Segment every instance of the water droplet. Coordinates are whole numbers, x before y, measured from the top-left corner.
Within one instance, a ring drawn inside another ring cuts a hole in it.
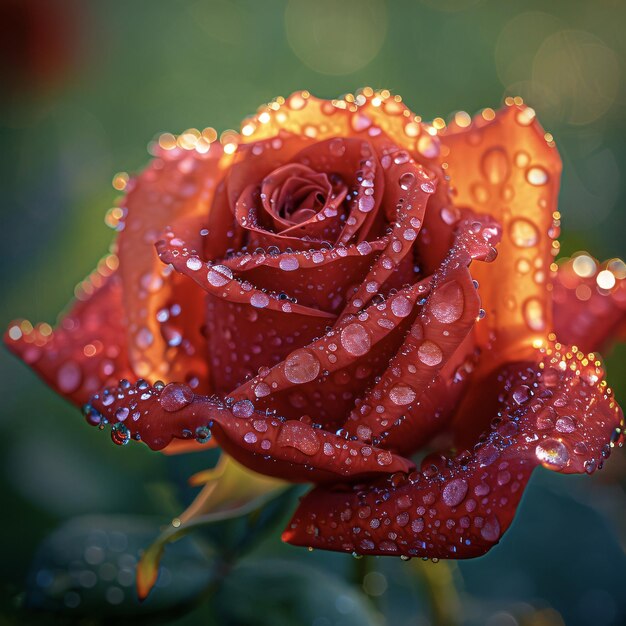
[[[252,402],[247,399],[243,399],[245,400],[240,400],[234,403],[231,410],[233,415],[238,418],[248,418],[252,416],[254,412],[254,406]]]
[[[288,255],[290,256],[284,256],[280,259],[279,264],[280,269],[287,271],[293,271],[299,268],[299,262],[296,256]]]
[[[111,438],[113,442],[117,445],[126,445],[129,443],[131,436],[129,429],[120,421],[112,426],[111,431]]]
[[[573,432],[576,428],[576,424],[573,417],[565,415],[558,418],[556,422],[556,431],[563,433],[569,433]]]
[[[433,367],[441,363],[443,356],[442,352],[439,346],[430,340],[427,340],[422,343],[418,349],[418,358],[426,365]]]
[[[430,299],[430,309],[433,315],[439,322],[449,324],[455,322],[461,317],[464,307],[464,302],[463,293],[460,284],[456,281],[451,281],[434,291]]]
[[[541,186],[546,184],[549,178],[548,172],[542,167],[538,166],[533,166],[527,170],[526,175],[526,179],[531,185],[536,186]]]
[[[226,284],[233,278],[233,274],[231,270],[227,266],[221,265],[215,265],[210,268],[207,275],[207,279],[209,283],[215,287],[219,287]]]
[[[270,386],[263,382],[259,382],[256,386],[254,391],[257,398],[264,397],[270,394],[271,392]]]
[[[277,439],[277,444],[284,447],[291,447],[296,449],[308,456],[313,456],[320,450],[321,444],[317,434],[310,426],[297,421],[287,421],[281,427]]]
[[[361,195],[358,200],[358,209],[362,212],[366,213],[371,212],[375,205],[375,200],[373,196],[367,195]]]
[[[499,539],[501,534],[500,527],[498,520],[494,515],[490,515],[486,520],[481,529],[481,536],[487,541],[494,542]]]
[[[198,257],[192,256],[187,259],[186,265],[190,270],[195,271],[202,269],[203,263]]]
[[[481,166],[484,177],[493,185],[501,184],[509,177],[510,171],[509,162],[506,153],[503,148],[495,147],[489,150],[484,154],[481,162]]]
[[[562,442],[552,439],[546,439],[536,446],[535,451],[536,456],[543,466],[549,469],[556,470],[564,468],[567,464],[569,460],[569,454],[566,447]]]
[[[394,315],[401,318],[407,317],[411,312],[413,307],[411,301],[403,295],[396,295],[391,302],[391,310]]]
[[[345,327],[341,333],[341,344],[348,353],[354,356],[361,356],[365,354],[370,350],[371,344],[371,340],[369,332],[364,326],[358,323],[352,323]]]
[[[302,384],[314,380],[319,374],[321,366],[319,361],[312,353],[307,350],[302,349],[296,351],[289,355],[285,361],[284,368],[284,374],[287,380],[295,384]]]
[[[468,490],[468,484],[466,480],[461,478],[457,478],[449,482],[443,489],[442,498],[445,504],[450,507],[454,507],[459,505],[463,501],[467,494]]]
[[[546,330],[546,322],[544,308],[544,304],[537,298],[533,297],[526,300],[523,305],[523,312],[526,323],[531,330],[538,331]]]
[[[250,304],[257,308],[264,308],[268,306],[270,302],[269,296],[261,292],[255,292],[250,298]]]
[[[415,175],[411,172],[406,172],[400,176],[399,181],[400,188],[404,190],[409,190],[415,183]]]
[[[539,240],[539,232],[535,225],[527,219],[523,218],[518,218],[513,220],[512,220],[509,226],[509,233],[512,241],[517,247],[524,248],[535,246]]]
[[[193,391],[186,385],[179,383],[169,383],[163,390],[159,398],[159,402],[161,406],[165,411],[172,412],[178,411],[191,403],[194,397]]]
[[[391,400],[394,404],[402,406],[407,405],[411,403],[415,400],[416,396],[415,392],[410,386],[403,384],[398,384],[393,387],[389,392],[389,396]]]

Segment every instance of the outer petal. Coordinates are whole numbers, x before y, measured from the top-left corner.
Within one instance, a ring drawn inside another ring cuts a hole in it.
[[[125,444],[132,438],[144,440],[152,449],[160,449],[169,444],[172,439],[191,439],[208,440],[212,431],[225,451],[251,469],[272,476],[288,476],[291,481],[326,481],[341,478],[364,477],[379,473],[408,472],[415,466],[411,462],[387,451],[358,442],[348,441],[338,435],[315,428],[306,420],[286,420],[257,410],[249,400],[225,404],[216,399],[195,395],[188,386],[175,383],[151,386],[143,380],[132,386],[128,381],[121,381],[119,385],[93,397],[85,412],[89,422],[102,428],[106,422],[112,424],[112,439],[119,444]]]
[[[389,554],[446,558],[465,558],[481,555],[498,541],[511,522],[525,485],[533,469],[539,465],[558,472],[592,472],[601,467],[613,445],[623,443],[623,415],[602,378],[603,370],[585,356],[561,351],[560,344],[543,350],[538,363],[520,363],[504,366],[483,390],[486,405],[495,407],[491,429],[482,437],[472,453],[463,453],[455,458],[440,457],[434,464],[426,460],[422,471],[406,477],[401,475],[367,486],[361,485],[333,489],[319,486],[305,497],[283,536],[284,540],[297,545],[364,554]]]
[[[102,272],[95,272],[86,280],[76,302],[53,331],[48,324],[41,324],[34,328],[29,322],[19,321],[13,323],[5,335],[5,341],[9,349],[31,367],[57,392],[76,404],[81,405],[103,385],[110,384],[121,376],[128,376],[131,372],[128,361],[120,276],[116,273],[111,275],[110,266],[117,264],[116,257],[109,257],[100,265]]]
[[[166,227],[174,221],[178,221],[181,237],[200,230],[202,222],[206,224],[209,206],[226,160],[222,158],[221,146],[213,144],[207,153],[178,149],[161,151],[161,158],[156,159],[145,171],[129,184],[129,191],[122,207],[127,214],[118,242],[123,298],[126,311],[129,359],[135,375],[155,379],[193,380],[196,385],[207,383],[207,370],[204,346],[205,340],[200,331],[204,318],[204,304],[201,290],[174,274],[169,273],[160,261],[154,249],[154,244]]]
[[[626,335],[626,265],[619,259],[614,259],[601,264],[592,257],[583,252],[560,263],[554,287],[553,299],[554,328],[559,340],[576,346],[585,351],[600,350]]]
[[[561,168],[561,162],[550,136],[546,139],[544,132],[534,118],[534,110],[512,103],[493,116],[478,116],[470,126],[462,129],[452,126],[441,136],[444,147],[442,157],[447,163],[457,207],[468,206],[479,212],[489,213],[502,224],[504,236],[496,263],[488,268],[478,268],[476,277],[480,283],[487,319],[481,331],[483,346],[492,343],[495,336],[497,353],[509,359],[520,358],[528,351],[534,339],[543,337],[552,326],[549,287],[551,280],[550,266],[553,252],[558,250],[554,241],[556,235],[555,214]]]

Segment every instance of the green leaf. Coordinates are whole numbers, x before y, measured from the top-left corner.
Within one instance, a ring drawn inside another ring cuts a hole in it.
[[[26,608],[72,616],[99,616],[98,620],[105,621],[113,617],[133,616],[133,622],[140,616],[172,616],[190,609],[214,578],[216,563],[211,560],[189,539],[180,542],[167,553],[156,585],[160,592],[143,605],[139,601],[135,588],[136,567],[140,552],[158,530],[158,522],[149,518],[126,516],[86,516],[71,519],[41,542],[34,558],[28,580],[25,602]]]
[[[294,561],[269,559],[265,560],[245,560],[232,570],[212,600],[217,622],[231,626],[292,626],[296,624],[313,624],[343,626],[380,626],[382,619],[366,596],[355,588],[331,573]]]

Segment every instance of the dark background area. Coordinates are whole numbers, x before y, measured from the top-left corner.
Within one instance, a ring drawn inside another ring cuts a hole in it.
[[[0,326],[19,316],[52,323],[78,283],[106,252],[114,234],[102,221],[119,192],[110,185],[116,172],[137,172],[148,161],[147,144],[162,132],[214,126],[219,132],[234,127],[262,103],[300,88],[329,99],[367,85],[401,94],[408,106],[426,119],[500,105],[504,95],[522,95],[555,138],[565,165],[559,209],[563,216],[562,254],[588,249],[601,259],[625,255],[626,204],[626,4],[618,0],[573,1],[427,0],[263,0],[91,0],[0,0],[0,99],[1,279]],[[171,563],[152,598],[140,609],[133,598],[133,557],[190,498],[185,477],[215,462],[211,454],[171,459],[152,453],[144,446],[116,447],[4,350],[0,354],[0,493],[3,511],[0,538],[0,624],[42,623],[85,615],[82,623],[97,624],[115,614],[179,624],[378,624],[422,626],[449,623],[501,626],[617,625],[626,623],[626,598],[622,590],[626,569],[626,465],[622,451],[615,453],[603,471],[591,477],[565,477],[537,470],[514,525],[497,548],[481,559],[458,563],[404,563],[398,560],[369,559],[365,564],[343,555],[312,553],[279,544],[277,527],[261,537],[208,601],[195,608],[189,603],[208,585],[210,566],[194,542],[186,539],[167,552]],[[51,594],[49,562],[65,558],[76,572],[82,591]],[[626,400],[626,350],[620,348],[608,357],[609,380],[623,404]],[[35,553],[40,542],[58,527],[62,533]],[[45,614],[22,611],[25,602],[46,608]]]

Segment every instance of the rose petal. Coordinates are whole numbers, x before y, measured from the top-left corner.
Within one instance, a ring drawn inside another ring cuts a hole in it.
[[[57,392],[76,404],[82,405],[99,389],[125,375],[132,375],[127,355],[121,283],[118,273],[108,276],[95,272],[85,284],[92,295],[76,302],[53,331],[46,323],[33,328],[29,322],[17,321],[12,323],[5,335],[5,343],[9,349],[26,363]]]
[[[343,425],[346,416],[356,400],[365,390],[374,378],[385,370],[391,358],[402,342],[403,338],[418,310],[416,302],[426,296],[429,290],[428,281],[422,281],[402,290],[387,302],[374,302],[357,317],[349,317],[311,343],[294,351],[282,362],[269,369],[265,368],[256,376],[229,394],[233,398],[248,398],[257,401],[260,407],[278,411],[282,416],[293,417],[304,413],[314,416],[316,422],[333,429]]]
[[[127,322],[129,360],[136,375],[150,378],[177,379],[194,379],[199,384],[206,384],[207,372],[205,360],[199,357],[204,353],[204,340],[200,332],[204,311],[197,289],[190,283],[168,273],[154,250],[154,244],[165,227],[175,220],[179,222],[179,233],[185,237],[189,234],[183,226],[193,226],[194,232],[200,228],[199,223],[206,221],[207,210],[224,166],[220,145],[212,145],[208,154],[179,150],[165,151],[141,174],[129,184],[129,190],[122,207],[127,213],[124,226],[117,241],[124,306]],[[160,322],[167,315],[168,321]],[[177,314],[172,315],[171,306]]]
[[[489,213],[501,223],[504,235],[496,263],[488,268],[476,268],[475,278],[482,284],[481,294],[488,319],[479,331],[482,345],[490,344],[495,352],[500,351],[503,359],[523,358],[524,351],[532,350],[532,340],[543,337],[552,324],[549,304],[552,254],[558,250],[552,244],[557,231],[554,223],[561,168],[561,161],[553,143],[545,138],[543,130],[534,118],[534,111],[522,105],[510,105],[499,111],[490,122],[479,116],[468,128],[453,127],[442,135],[444,150],[441,156],[447,163],[457,207],[468,206],[480,213]]]
[[[619,259],[614,259],[601,264],[586,253],[581,253],[560,263],[554,287],[553,298],[554,329],[560,341],[578,346],[581,350],[590,351],[602,349],[626,332],[626,265]]]
[[[401,347],[392,358],[387,369],[351,414],[345,426],[352,435],[359,436],[359,432],[364,432],[375,442],[383,440],[391,430],[401,424],[408,416],[409,408],[419,401],[430,384],[455,352],[472,329],[479,313],[480,301],[468,267],[473,257],[492,260],[495,256],[495,245],[499,239],[499,230],[488,217],[464,220],[458,227],[457,240],[439,271],[434,274],[430,293],[424,306],[415,320]],[[443,421],[434,420],[434,415],[420,423],[413,423],[414,429],[422,432],[423,437],[418,443],[424,443],[432,434],[432,427],[444,425]]]
[[[342,317],[355,313],[371,300],[375,293],[367,289],[370,283],[383,285],[408,255],[411,259],[415,241],[421,228],[428,198],[436,190],[436,181],[432,181],[421,167],[413,162],[407,152],[389,149],[382,158],[386,160],[388,172],[385,177],[391,182],[385,186],[386,192],[385,205],[389,211],[387,218],[392,224],[392,231],[388,238],[387,247],[378,258],[344,310]]]
[[[305,421],[287,420],[257,410],[248,399],[225,405],[217,399],[196,395],[188,386],[176,383],[152,386],[142,381],[134,385],[122,380],[119,385],[93,397],[84,410],[89,421],[102,427],[106,422],[112,426],[112,437],[115,442],[123,444],[132,439],[140,439],[153,449],[161,449],[173,439],[208,439],[213,432],[220,444],[231,456],[252,469],[273,476],[288,476],[293,481],[324,481],[367,476],[375,474],[411,471],[414,466],[410,461],[386,451],[359,442],[349,441],[332,433],[315,428]]]
[[[446,558],[465,558],[478,556],[498,542],[512,520],[524,488],[533,469],[539,465],[564,473],[591,472],[602,466],[613,445],[622,443],[623,415],[606,386],[601,368],[571,353],[559,351],[558,344],[542,350],[538,363],[513,364],[502,368],[491,386],[482,386],[483,394],[496,409],[491,431],[481,438],[473,453],[464,453],[454,459],[443,458],[436,468],[430,467],[407,477],[398,475],[368,486],[360,485],[338,489],[318,487],[304,498],[283,536],[284,541],[297,545],[364,554],[389,554]]]
[[[258,253],[232,257],[222,263],[257,288],[269,291],[279,289],[283,296],[292,299],[305,306],[321,310],[335,315],[342,310],[354,284],[360,284],[386,243],[385,239],[357,244],[299,252],[282,253],[273,255]]]

